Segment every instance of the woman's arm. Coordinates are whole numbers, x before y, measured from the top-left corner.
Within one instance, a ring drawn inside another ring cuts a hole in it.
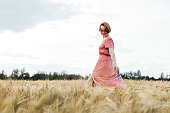
[[[113,67],[116,67],[117,66],[116,59],[115,55],[114,48],[109,48],[109,52],[111,56],[113,62],[111,63],[113,63]]]
[[[114,49],[115,48],[109,48],[109,52],[111,56],[112,60],[113,67],[116,68],[117,71],[119,71],[119,69],[117,65],[116,60]]]

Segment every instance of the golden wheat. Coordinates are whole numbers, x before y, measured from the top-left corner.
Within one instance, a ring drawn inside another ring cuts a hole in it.
[[[166,81],[146,81],[142,80],[140,81],[128,80],[124,80],[127,85],[127,89],[123,90],[118,87],[90,87],[87,85],[85,80],[74,80],[70,81],[66,80],[44,81],[17,81],[8,80],[4,81],[0,81],[0,113],[170,113],[170,82]]]

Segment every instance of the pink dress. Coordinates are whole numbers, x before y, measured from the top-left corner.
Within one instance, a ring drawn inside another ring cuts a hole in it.
[[[112,38],[110,37],[108,37],[104,40],[103,41],[99,47],[99,58],[93,71],[92,76],[93,80],[95,85],[92,86],[94,86],[98,85],[107,86],[118,86],[122,88],[126,88],[127,87],[121,76],[117,74],[112,65],[112,61],[111,56],[109,52],[109,48],[114,48],[114,44]]]

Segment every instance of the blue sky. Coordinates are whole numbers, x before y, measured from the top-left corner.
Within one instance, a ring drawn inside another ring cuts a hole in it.
[[[7,74],[11,74],[12,70],[17,68],[22,69],[23,67],[32,74],[38,71],[53,72],[55,71],[60,72],[64,70],[68,73],[75,73],[83,75],[91,74],[99,57],[98,48],[102,41],[102,37],[98,30],[100,24],[104,21],[108,22],[112,29],[110,35],[115,43],[115,51],[117,62],[121,72],[134,71],[141,70],[142,75],[154,76],[157,79],[163,71],[166,74],[170,74],[170,36],[169,32],[170,26],[170,2],[167,0],[145,0],[141,1],[131,0],[118,0],[120,1],[112,0],[83,0],[35,0],[37,1],[29,0],[6,0],[0,2],[0,38],[1,42],[0,47],[0,70],[4,69]]]

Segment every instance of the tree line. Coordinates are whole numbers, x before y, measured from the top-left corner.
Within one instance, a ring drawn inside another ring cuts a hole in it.
[[[84,77],[78,74],[68,74],[64,71],[60,72],[62,73],[54,72],[46,73],[42,71],[39,71],[31,76],[28,72],[25,71],[25,68],[24,68],[20,70],[18,69],[13,69],[12,73],[8,76],[7,75],[4,71],[3,69],[0,73],[0,79],[5,80],[5,79],[20,80],[71,80],[84,79]]]
[[[54,72],[46,73],[42,71],[39,71],[31,76],[28,72],[25,71],[25,68],[24,68],[20,70],[18,69],[13,69],[12,73],[8,76],[7,75],[4,71],[3,69],[0,73],[0,79],[5,80],[5,79],[22,80],[73,80],[84,79],[86,80],[92,75],[90,74],[84,77],[78,74],[68,74],[64,71],[60,72],[62,73]],[[154,81],[159,80],[170,81],[170,75],[165,75],[163,72],[161,73],[159,78],[157,79],[153,77],[145,76],[142,75],[140,70],[135,71],[137,72],[130,71],[130,72],[119,73],[119,75],[121,75],[123,79],[141,80],[156,80]]]
[[[142,75],[140,70],[138,70],[135,72],[136,71],[132,72],[133,71],[121,73],[119,74],[123,77],[121,78],[127,79],[140,80],[155,80],[156,81],[157,80],[170,81],[170,75],[166,74],[166,75],[162,72],[160,75],[160,77],[156,79],[157,78],[146,76],[144,76]]]

